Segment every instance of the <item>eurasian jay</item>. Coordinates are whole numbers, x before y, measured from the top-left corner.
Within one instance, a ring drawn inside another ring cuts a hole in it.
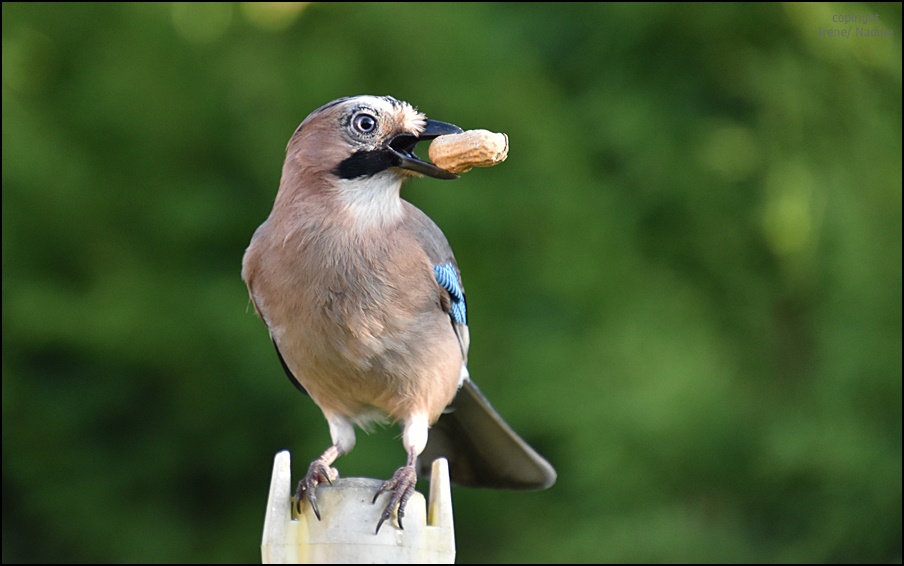
[[[390,495],[376,530],[396,511],[400,529],[406,504],[414,490],[418,473],[424,474],[435,457],[448,457],[452,482],[471,486],[516,489],[545,489],[557,479],[554,469],[507,425],[469,378],[467,363],[469,341],[465,295],[457,263],[442,231],[420,210],[399,197],[404,180],[422,175],[449,180],[458,177],[414,155],[417,142],[463,131],[457,126],[429,119],[408,103],[389,97],[361,96],[337,99],[312,112],[291,136],[272,213],[254,234],[244,256],[242,274],[256,311],[266,325],[285,371],[295,386],[314,400],[328,422],[332,445],[310,465],[296,492],[298,504],[306,497],[319,519],[316,486],[338,477],[332,463],[355,446],[355,424],[366,430],[372,424],[388,421],[400,423],[408,461],[375,494],[374,503],[383,492]]]

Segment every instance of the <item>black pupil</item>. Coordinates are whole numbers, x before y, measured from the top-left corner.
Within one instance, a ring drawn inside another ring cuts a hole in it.
[[[355,125],[357,129],[363,132],[368,132],[372,131],[375,127],[376,123],[373,117],[369,115],[361,115],[355,118]]]

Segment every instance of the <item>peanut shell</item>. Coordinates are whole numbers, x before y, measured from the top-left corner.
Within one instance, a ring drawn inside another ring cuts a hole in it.
[[[428,151],[429,156],[434,165],[453,173],[464,173],[475,167],[489,167],[502,162],[507,158],[508,150],[508,138],[506,134],[500,133],[495,133],[485,130],[471,130],[458,134],[443,135],[433,140]]]

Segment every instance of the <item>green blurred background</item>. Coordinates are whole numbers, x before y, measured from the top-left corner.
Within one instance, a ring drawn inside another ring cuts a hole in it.
[[[901,4],[722,5],[466,4],[2,4],[2,52],[2,556],[4,562],[257,562],[272,457],[290,448],[297,476],[330,442],[320,411],[287,382],[240,279],[240,259],[253,231],[270,212],[289,135],[310,111],[334,97],[386,93],[410,102],[437,120],[509,133],[512,153],[504,166],[470,172],[457,181],[413,180],[402,193],[437,221],[455,249],[469,293],[472,375],[509,422],[556,464],[559,482],[545,493],[520,493],[454,489],[459,562],[898,562],[902,554],[902,89]],[[339,466],[344,476],[388,477],[405,459],[396,428],[365,436]],[[823,29],[891,30],[892,36],[827,37]],[[834,23],[833,15],[879,14],[869,25]]]

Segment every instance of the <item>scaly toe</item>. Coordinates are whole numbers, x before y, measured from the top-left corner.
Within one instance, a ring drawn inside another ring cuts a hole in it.
[[[406,504],[414,492],[417,479],[416,473],[413,466],[406,466],[398,469],[390,479],[383,483],[375,495],[373,500],[373,504],[382,493],[389,492],[390,497],[382,513],[375,532],[378,533],[381,527],[384,522],[391,519],[393,511],[397,510],[398,525],[400,529],[404,529],[402,521],[404,514]]]
[[[321,519],[319,508],[317,503],[316,488],[319,484],[324,482],[332,484],[332,480],[338,478],[338,473],[336,469],[330,467],[321,459],[316,459],[310,465],[307,474],[299,482],[296,491],[296,510],[299,515],[302,511],[302,499],[307,498],[317,519]]]

